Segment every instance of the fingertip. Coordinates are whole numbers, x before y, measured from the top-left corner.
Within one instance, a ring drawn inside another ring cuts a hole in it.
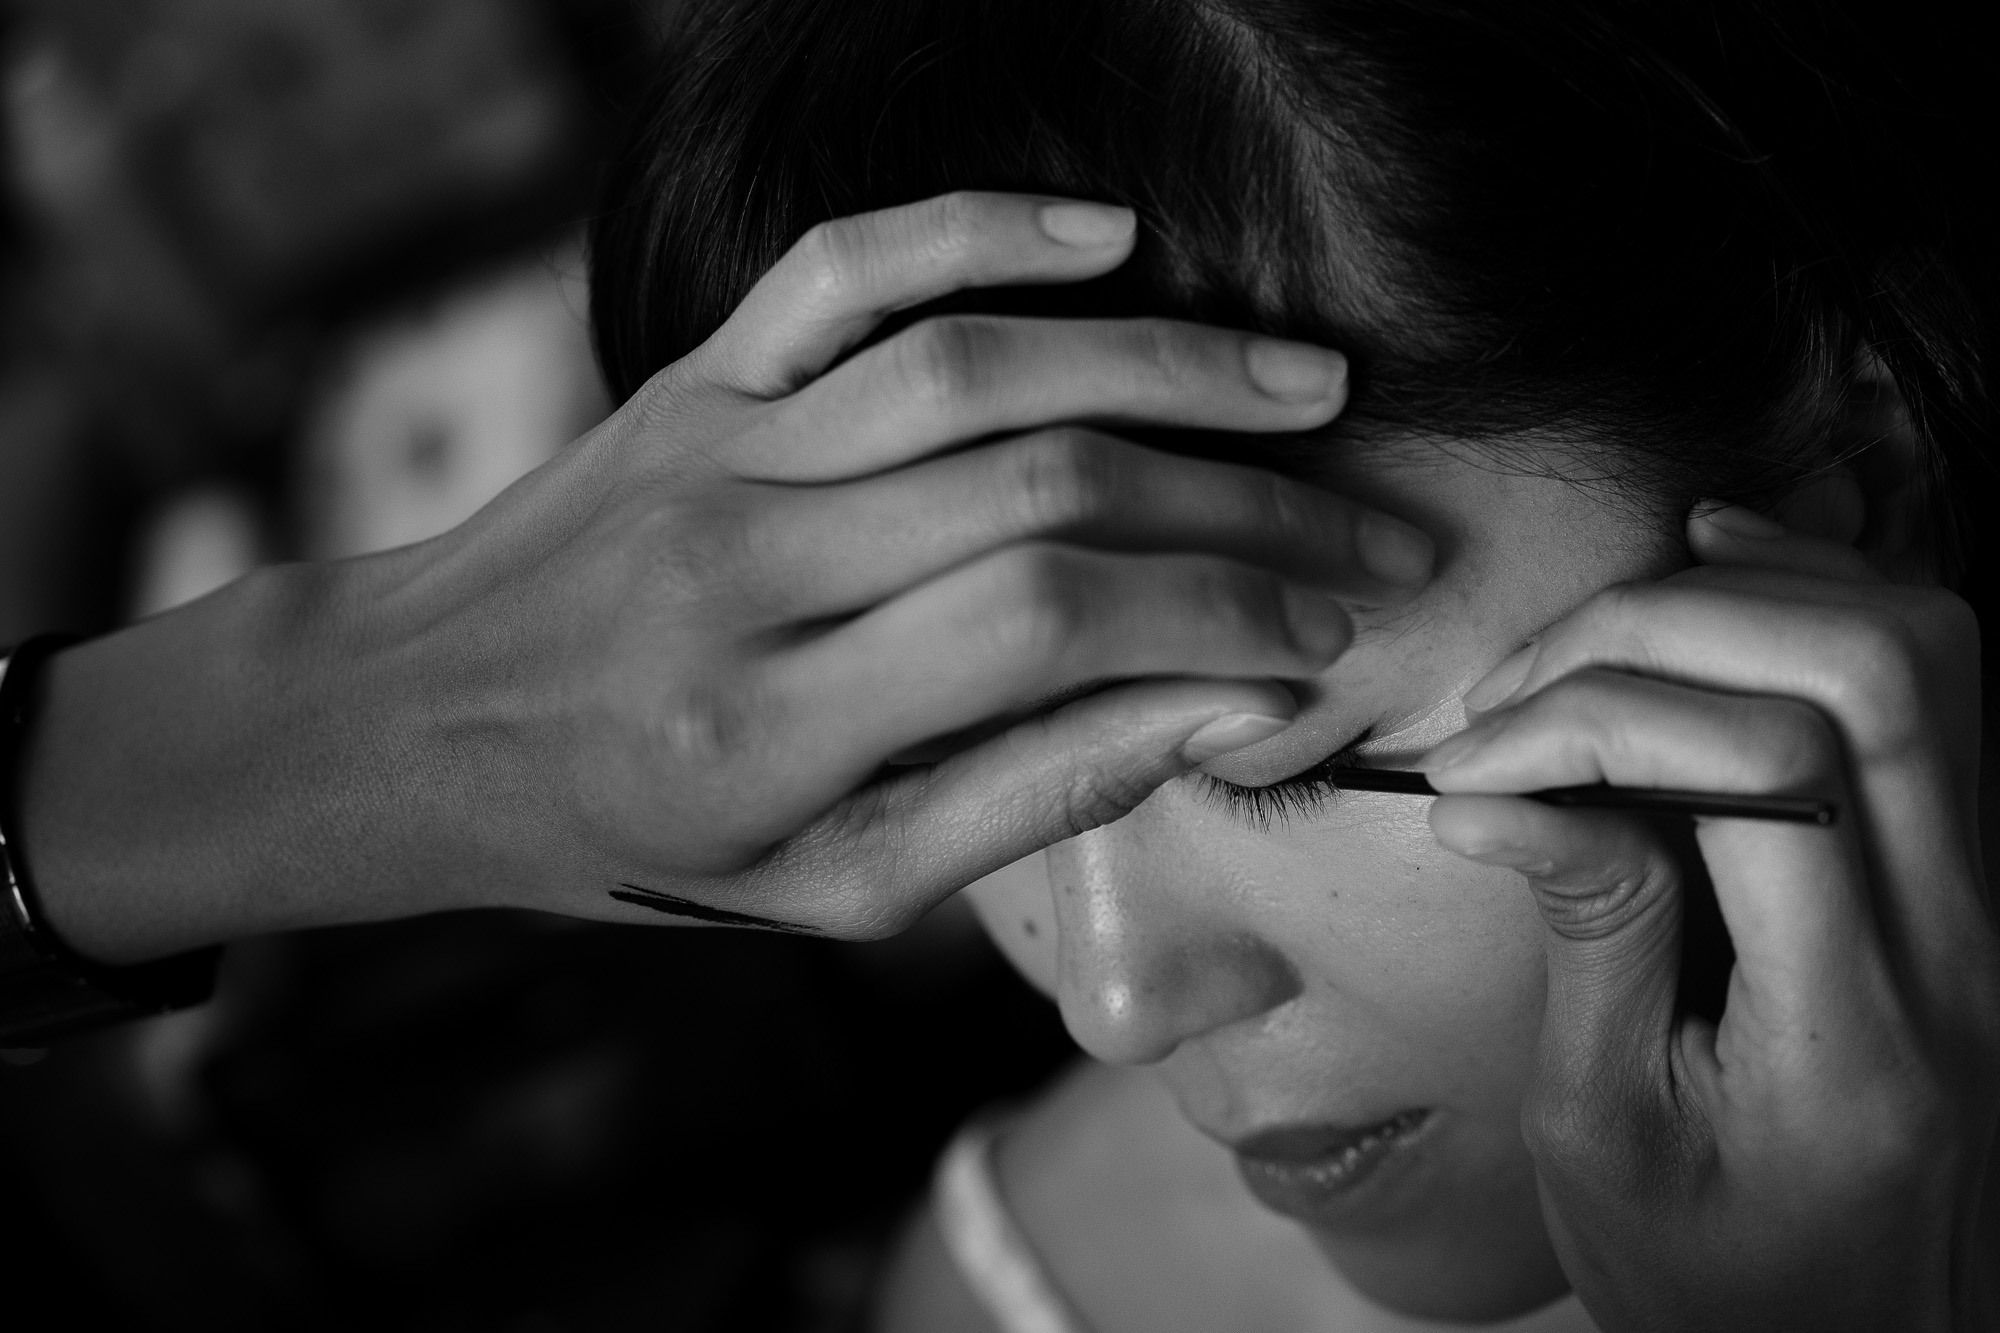
[[[1690,550],[1702,564],[1773,569],[1846,581],[1877,582],[1883,576],[1837,531],[1801,531],[1746,506],[1710,499],[1696,503],[1687,520],[1687,538]]]
[[[1691,532],[1704,527],[1718,531],[1729,536],[1754,541],[1772,540],[1792,535],[1783,524],[1749,507],[1715,499],[1704,499],[1696,503],[1690,514],[1689,521]]]
[[[1526,682],[1539,654],[1539,641],[1525,645],[1498,664],[1464,693],[1460,702],[1468,718],[1495,710],[1512,699]]]
[[[1347,649],[1353,638],[1353,623],[1345,607],[1331,595],[1317,589],[1286,583],[1283,588],[1286,621],[1294,642],[1304,657],[1318,668],[1329,665]]]
[[[1375,511],[1363,511],[1356,528],[1357,547],[1362,565],[1369,574],[1399,590],[1412,591],[1430,582],[1435,564],[1435,545],[1429,536],[1416,527]]]
[[[1290,407],[1313,407],[1332,415],[1345,405],[1348,385],[1348,359],[1339,351],[1298,342],[1266,337],[1249,337],[1244,344],[1244,366],[1250,380],[1268,398]]]
[[[1202,725],[1181,746],[1181,757],[1189,768],[1269,740],[1290,727],[1292,717],[1240,712],[1228,714]]]
[[[1515,829],[1517,809],[1523,801],[1518,797],[1477,794],[1444,794],[1434,800],[1427,815],[1434,838],[1446,849],[1469,859],[1488,861],[1516,845]]]
[[[1037,213],[1037,221],[1045,237],[1062,247],[1075,250],[1114,251],[1128,248],[1136,237],[1137,215],[1131,208],[1088,201],[1063,200],[1042,204]]]

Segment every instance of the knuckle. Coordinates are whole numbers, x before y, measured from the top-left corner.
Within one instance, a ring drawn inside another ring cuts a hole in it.
[[[995,337],[990,322],[968,317],[940,317],[922,322],[897,339],[900,378],[905,391],[935,413],[946,414],[965,398],[975,395],[982,382],[983,359],[989,354]]]
[[[976,247],[985,213],[980,197],[975,193],[961,190],[948,193],[929,201],[922,214],[926,246],[936,257],[949,263],[968,257]]]
[[[1897,615],[1878,608],[1864,608],[1848,616],[1833,664],[1833,692],[1835,709],[1858,723],[1858,738],[1868,750],[1892,748],[1919,729],[1923,701],[1921,647],[1910,625]]]
[[[1181,584],[1180,595],[1185,604],[1182,613],[1191,624],[1209,626],[1232,641],[1274,648],[1290,657],[1309,660],[1315,655],[1309,645],[1302,641],[1287,607],[1283,580],[1270,572],[1230,561],[1213,560],[1197,563]]]
[[[1201,608],[1236,633],[1251,638],[1275,638],[1286,649],[1309,657],[1311,649],[1299,639],[1287,609],[1283,581],[1275,574],[1231,562],[1213,562],[1205,566],[1199,581]]]
[[[1918,648],[1914,636],[1900,617],[1878,608],[1865,608],[1850,616],[1846,623],[1847,633],[1842,655],[1851,677],[1862,690],[1869,692],[1896,689],[1908,685]]]
[[[1932,652],[1948,661],[1977,661],[1981,640],[1981,631],[1977,613],[1966,599],[1946,589],[1925,586],[1898,590],[1908,595],[1913,619],[1923,640]]]
[[[1061,787],[1060,804],[1051,822],[1064,829],[1066,837],[1074,837],[1119,819],[1142,803],[1153,788],[1138,774],[1076,768]]]
[[[863,285],[868,244],[864,226],[859,219],[841,218],[819,222],[807,230],[792,247],[791,256],[798,270],[801,284],[814,295],[829,303],[837,303]]]
[[[1567,938],[1580,941],[1600,940],[1622,935],[1630,947],[1646,949],[1651,943],[1645,931],[1633,929],[1635,921],[1649,913],[1664,911],[1672,896],[1666,892],[1674,876],[1661,864],[1650,857],[1642,861],[1623,861],[1543,878],[1537,886],[1541,909],[1550,929]]]
[[[1013,489],[1031,531],[1057,531],[1102,516],[1111,510],[1121,490],[1122,458],[1113,442],[1076,427],[1046,431],[1016,449],[1014,456],[1015,475]]]
[[[713,678],[682,690],[667,706],[654,726],[657,739],[671,764],[697,771],[715,771],[737,766],[762,751],[772,733],[772,712],[777,703],[750,673],[740,672],[728,679]]]
[[[1611,585],[1599,591],[1586,602],[1577,619],[1585,621],[1597,632],[1614,631],[1630,626],[1643,625],[1657,616],[1662,602],[1669,594],[1658,585],[1633,582],[1625,582]]]
[[[809,905],[795,916],[829,938],[858,941],[882,939],[909,929],[935,906],[938,876],[918,850],[924,842],[920,813],[923,806],[895,784],[876,783],[857,790],[785,844],[764,870],[782,897],[796,902],[802,887],[808,889]]]
[[[1091,622],[1092,580],[1081,556],[1052,545],[1035,544],[1015,548],[997,558],[995,576],[999,585],[994,614],[985,619],[996,648],[1007,656],[1033,661],[1054,660]]]
[[[1256,468],[1245,479],[1248,486],[1247,500],[1249,512],[1259,528],[1283,542],[1309,540],[1325,527],[1327,520],[1323,499],[1308,489],[1274,472]],[[1350,512],[1346,517],[1349,533],[1359,540],[1359,516]]]
[[[1133,320],[1127,331],[1129,353],[1147,383],[1173,385],[1187,378],[1194,359],[1187,330],[1171,321],[1156,319]]]

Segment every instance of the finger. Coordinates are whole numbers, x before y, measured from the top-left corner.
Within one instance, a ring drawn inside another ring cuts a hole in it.
[[[1642,821],[1603,812],[1555,809],[1512,797],[1450,795],[1433,802],[1429,824],[1441,844],[1460,855],[1522,874],[1546,923],[1547,1006],[1539,1048],[1536,1081],[1523,1109],[1523,1131],[1546,1184],[1566,1195],[1659,1177],[1651,1168],[1680,1149],[1686,1118],[1672,1095],[1671,1067],[1677,1018],[1683,900],[1679,866],[1662,838]]]
[[[1433,785],[1447,792],[1518,792],[1599,782],[1651,787],[1844,798],[1840,740],[1820,712],[1794,699],[1724,694],[1611,671],[1591,670],[1574,674],[1444,743],[1425,760]],[[1831,1023],[1848,1032],[1871,1030],[1888,988],[1880,933],[1875,923],[1852,819],[1834,828],[1702,817],[1696,833],[1739,958],[1738,986],[1730,999],[1743,1030],[1775,1045],[1803,1050],[1808,1030]]]
[[[1976,823],[1980,725],[1977,622],[1962,600],[1935,588],[1839,583],[1795,574],[1736,570],[1694,571],[1708,577],[1612,589],[1593,598],[1466,694],[1469,712],[1503,708],[1586,666],[1607,666],[1720,690],[1788,697],[1810,703],[1833,724],[1856,790],[1843,819],[1869,846],[1894,935],[1910,947],[1927,976],[1958,975],[1972,942],[1990,938],[1976,870],[1964,861]]]
[[[762,429],[742,435],[726,461],[741,477],[798,482],[837,480],[875,473],[968,441],[1075,420],[1245,432],[1302,431],[1326,424],[1346,403],[1347,363],[1338,351],[1248,333],[1170,320],[1047,320],[965,315],[927,319],[882,342],[770,409]]]
[[[829,926],[840,933],[871,937],[892,933],[956,890],[1039,849],[1121,817],[1162,785],[1216,756],[1275,735],[1288,725],[1297,703],[1285,688],[1265,681],[1159,680],[1118,686],[1022,722],[978,746],[878,785],[836,809],[786,846],[766,872],[777,885],[804,876],[816,885],[833,885]]]
[[[1722,689],[1788,695],[1813,702],[1836,721],[1860,761],[1914,751],[1918,738],[1944,737],[1964,763],[1976,760],[1976,726],[1958,712],[1968,700],[1977,700],[1977,620],[1961,599],[1936,588],[1844,583],[1783,572],[1700,569],[1661,583],[1610,588],[1590,599],[1466,692],[1468,710],[1487,711],[1523,698],[1586,665],[1610,666]]]
[[[971,287],[1078,281],[1108,272],[1130,255],[1136,220],[1128,208],[1041,195],[958,192],[912,204],[818,224],[792,246],[694,357],[694,366],[706,378],[752,396],[778,397],[795,390],[868,335],[886,316],[954,291]]]
[[[1841,581],[1881,584],[1887,581],[1855,548],[1838,542],[1804,536],[1747,507],[1706,500],[1697,505],[1688,519],[1687,536],[1691,552],[1703,563],[1778,570]]]
[[[1264,470],[1167,454],[1080,427],[1060,427],[840,486],[782,489],[759,514],[756,543],[793,614],[824,617],[858,611],[971,558],[1016,542],[1043,538],[1110,551],[1200,551],[1254,564],[1361,605],[1389,605],[1407,600],[1428,580],[1433,545],[1421,531],[1341,496]]]
[[[798,763],[816,787],[844,789],[873,772],[884,759],[926,741],[1103,681],[1148,676],[1303,679],[1319,672],[1345,649],[1353,631],[1347,615],[1331,598],[1248,566],[1211,557],[1109,555],[1050,543],[1010,547],[950,571],[831,632],[769,658],[760,674],[766,689],[785,700],[786,715],[815,719],[811,734],[797,745]]]

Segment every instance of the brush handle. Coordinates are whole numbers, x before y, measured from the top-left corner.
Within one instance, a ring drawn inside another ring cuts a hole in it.
[[[1812,798],[1734,794],[1593,784],[1520,793],[1532,799],[1556,806],[1619,809],[1767,820],[1827,826],[1837,822],[1837,804]],[[1434,796],[1439,794],[1424,774],[1411,771],[1338,766],[1330,775],[1338,789]]]

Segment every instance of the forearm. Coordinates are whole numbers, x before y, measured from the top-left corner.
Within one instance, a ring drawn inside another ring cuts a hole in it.
[[[248,934],[430,911],[422,865],[410,865],[411,832],[424,816],[408,771],[420,738],[386,681],[372,681],[365,601],[354,594],[351,577],[329,567],[287,566],[261,572],[195,604],[64,652],[46,664],[40,702],[20,759],[20,840],[48,922],[74,950],[102,963],[133,963]]]

